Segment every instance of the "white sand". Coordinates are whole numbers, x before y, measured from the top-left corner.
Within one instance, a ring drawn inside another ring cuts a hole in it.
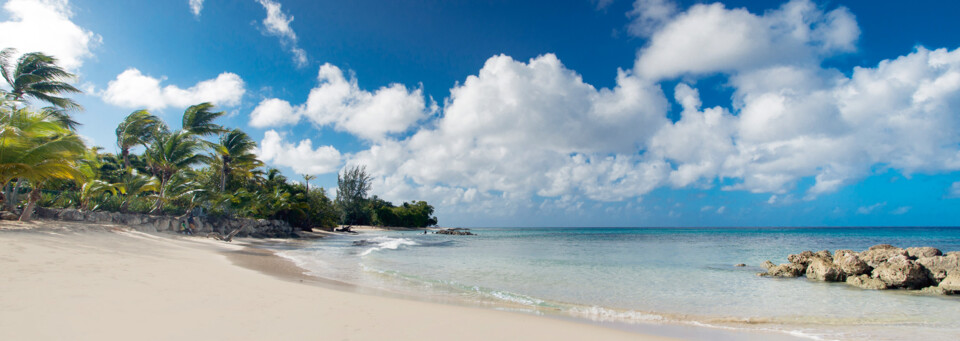
[[[223,252],[241,250],[241,246],[197,238],[143,234],[116,227],[54,222],[25,223],[0,222],[0,340],[422,340],[663,340],[658,338],[585,324],[523,314],[366,295],[300,283],[293,279],[283,279],[233,264]],[[258,259],[267,259],[276,272],[286,271],[275,257],[248,255],[246,262],[256,263]]]

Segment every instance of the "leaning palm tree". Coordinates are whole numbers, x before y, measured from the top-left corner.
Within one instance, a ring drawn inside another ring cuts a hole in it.
[[[258,160],[256,155],[253,151],[256,147],[256,142],[240,129],[234,129],[221,135],[219,143],[213,146],[212,165],[214,168],[219,170],[220,180],[220,192],[225,191],[228,179],[234,176],[239,176],[245,178],[252,178],[252,170],[263,165],[262,161]]]
[[[11,88],[7,96],[14,100],[21,101],[27,97],[36,99],[62,109],[83,109],[80,105],[71,99],[57,96],[66,93],[80,93],[80,90],[65,82],[76,76],[57,65],[57,58],[38,52],[27,53],[19,57],[15,65],[11,65],[11,58],[16,53],[16,49],[8,48],[0,52],[0,73]]]
[[[34,206],[40,198],[40,191],[46,181],[57,179],[81,180],[87,177],[80,161],[87,152],[82,140],[55,117],[44,112],[33,112],[23,107],[0,115],[0,188],[4,188],[14,179],[19,179],[18,182],[27,181],[32,185],[32,190],[28,198],[28,203],[19,219],[26,221],[31,219]]]
[[[171,179],[181,171],[206,160],[205,156],[198,153],[201,148],[201,143],[189,131],[180,130],[175,132],[159,134],[154,141],[145,152],[148,166],[154,174],[160,181],[160,188],[156,202],[151,212],[157,212],[161,209],[167,193],[167,185]]]
[[[213,123],[214,120],[224,115],[224,111],[216,112],[212,112],[213,104],[208,102],[188,107],[184,113],[182,123],[182,129],[198,136],[205,136],[218,134],[226,131],[223,127],[217,124]]]
[[[305,182],[306,192],[309,196],[310,190],[310,180],[314,179],[317,177],[316,176],[308,174],[303,174],[303,175]]]
[[[122,212],[126,212],[131,202],[140,194],[152,192],[159,193],[160,189],[160,184],[156,177],[143,175],[144,174],[126,174],[121,183],[117,184],[120,193],[123,197],[119,210]]]
[[[125,172],[130,172],[130,149],[139,146],[145,146],[151,141],[156,139],[157,135],[167,130],[166,126],[160,118],[150,113],[146,110],[139,110],[132,113],[125,118],[116,129],[117,145],[120,149]]]

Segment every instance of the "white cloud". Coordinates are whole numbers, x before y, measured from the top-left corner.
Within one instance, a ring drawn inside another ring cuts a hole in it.
[[[203,8],[203,6],[204,0],[189,0],[189,4],[191,12],[192,12],[195,17],[199,17]]]
[[[900,207],[899,207],[890,212],[890,214],[897,215],[902,215],[907,213],[913,208],[909,206],[902,206]]]
[[[948,197],[953,198],[960,198],[960,181],[952,183],[952,184],[948,191]]]
[[[411,90],[400,84],[392,84],[372,92],[360,89],[355,78],[347,79],[339,68],[328,63],[320,67],[318,74],[319,85],[311,90],[306,103],[293,108],[288,102],[277,99],[269,99],[261,102],[251,115],[250,125],[257,127],[277,126],[297,123],[300,117],[305,117],[320,126],[332,125],[335,129],[348,132],[356,136],[369,140],[378,141],[390,134],[406,132],[413,124],[428,117],[436,109],[432,107],[428,109],[421,89]]]
[[[185,89],[172,85],[161,87],[161,83],[165,78],[155,78],[142,74],[138,69],[130,68],[118,75],[116,79],[109,82],[107,88],[101,95],[104,101],[110,104],[127,108],[137,108],[160,109],[171,107],[181,108],[205,102],[210,102],[219,106],[234,106],[239,104],[245,92],[244,81],[236,74],[227,72],[221,73],[217,78],[202,81],[189,88]]]
[[[886,206],[887,202],[881,202],[883,203],[878,203],[868,206],[862,206],[857,209],[857,214],[863,215],[870,214],[879,208]]]
[[[102,38],[98,35],[77,25],[70,20],[73,16],[68,0],[10,0],[5,3],[3,7],[10,17],[8,21],[0,22],[0,47],[5,48],[9,47],[16,48],[19,53],[42,52],[53,56],[59,59],[59,64],[69,70],[75,71],[80,68],[85,60],[93,56],[91,50],[102,42]]]
[[[382,195],[392,200],[408,200],[415,197],[431,196],[441,201],[461,202],[467,199],[436,198],[436,195],[471,196],[474,201],[486,198],[509,204],[524,203],[532,196],[576,198],[582,196],[593,200],[616,201],[645,194],[660,185],[668,175],[669,165],[659,160],[646,161],[636,153],[659,128],[668,122],[665,117],[666,102],[659,87],[644,82],[626,71],[619,72],[616,88],[598,89],[583,82],[579,74],[566,68],[554,55],[548,54],[534,58],[525,63],[503,55],[490,57],[479,72],[452,89],[442,117],[431,126],[402,141],[385,141],[368,150],[352,155],[348,163],[364,164],[385,183],[402,184],[407,190]]]
[[[651,35],[649,43],[638,55],[635,68],[638,74],[653,80],[688,74],[707,74],[717,72],[733,72],[766,67],[778,64],[807,64],[816,63],[820,57],[853,50],[860,31],[852,14],[844,6],[825,13],[809,0],[793,0],[774,10],[758,16],[744,9],[728,9],[721,3],[695,5],[672,19]],[[641,13],[669,13],[670,2],[641,0],[636,4],[646,4],[657,11]],[[660,22],[670,17],[664,14],[656,14],[645,21]],[[647,23],[640,27],[651,27]]]
[[[273,98],[271,99],[266,99],[260,102],[250,115],[250,120],[249,124],[254,127],[263,128],[280,126],[288,124],[294,124],[299,121],[300,116],[288,102],[280,99]]]
[[[277,165],[291,167],[297,174],[322,174],[336,172],[341,162],[341,154],[337,149],[331,146],[320,146],[314,149],[311,140],[305,139],[296,144],[284,142],[282,136],[274,130],[269,130],[265,134],[257,151],[259,159]]]
[[[662,27],[663,25],[675,15],[678,9],[676,4],[671,0],[636,0],[633,5],[633,10],[626,14],[633,19],[628,28],[628,32],[632,35],[640,37],[646,37]]]
[[[267,34],[274,35],[279,37],[284,47],[288,48],[293,56],[295,64],[299,67],[307,66],[308,58],[306,52],[298,46],[298,38],[290,25],[295,18],[283,12],[282,6],[279,2],[272,0],[256,0],[263,6],[266,11],[266,18],[261,22]]]

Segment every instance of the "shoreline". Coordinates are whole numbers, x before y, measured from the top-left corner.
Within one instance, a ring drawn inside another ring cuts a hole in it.
[[[217,339],[414,339],[437,338],[470,340],[509,339],[553,340],[560,339],[667,340],[668,338],[513,312],[420,301],[334,289],[306,274],[292,262],[256,246],[245,238],[241,243],[229,244],[201,238],[136,232],[122,226],[44,221],[21,223],[3,221],[0,226],[0,264],[6,274],[0,281],[0,322],[0,339]]]

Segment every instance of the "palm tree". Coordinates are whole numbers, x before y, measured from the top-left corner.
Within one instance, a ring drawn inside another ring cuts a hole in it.
[[[73,74],[56,65],[57,59],[39,52],[35,52],[24,54],[17,60],[16,65],[11,65],[10,58],[16,53],[16,49],[8,48],[0,52],[0,72],[11,88],[8,95],[12,100],[21,101],[26,97],[30,97],[45,102],[62,109],[83,109],[79,104],[68,98],[57,96],[64,93],[78,93],[82,91],[63,81],[75,78]]]
[[[159,211],[165,198],[167,190],[167,185],[172,177],[176,175],[182,170],[206,160],[205,156],[197,153],[201,148],[201,143],[189,132],[185,130],[180,130],[175,132],[159,134],[152,144],[146,149],[145,156],[149,167],[160,180],[160,188],[155,205],[151,212]]]
[[[213,161],[211,166],[220,171],[220,191],[225,192],[227,181],[230,177],[239,175],[245,178],[252,177],[252,170],[264,164],[257,158],[253,151],[256,146],[256,142],[245,133],[239,129],[235,129],[221,135],[219,144],[213,145]]]
[[[303,175],[305,182],[306,189],[306,193],[309,194],[310,190],[310,183],[309,185],[310,180],[314,179],[317,177],[316,176],[308,174],[303,174]]]
[[[4,188],[14,179],[30,181],[33,188],[28,199],[28,203],[21,216],[21,220],[30,220],[35,203],[40,197],[40,190],[46,181],[56,179],[79,180],[87,177],[80,162],[87,150],[80,138],[66,127],[58,118],[46,111],[34,112],[23,107],[0,115],[0,188]]]
[[[120,150],[125,172],[130,172],[130,161],[129,159],[130,149],[137,146],[146,146],[148,142],[156,139],[157,135],[167,130],[166,126],[161,119],[145,110],[139,110],[132,113],[125,118],[116,129],[117,140],[117,144]]]
[[[144,174],[127,174],[121,183],[117,184],[117,187],[120,193],[124,196],[119,209],[122,212],[126,212],[132,200],[140,194],[150,192],[155,192],[159,193],[160,189],[160,184],[156,177],[143,175]]]
[[[218,112],[209,111],[215,106],[208,102],[188,107],[184,113],[182,123],[182,129],[196,135],[200,136],[215,135],[226,131],[223,127],[217,124],[213,123],[214,120],[224,115],[224,111]]]

